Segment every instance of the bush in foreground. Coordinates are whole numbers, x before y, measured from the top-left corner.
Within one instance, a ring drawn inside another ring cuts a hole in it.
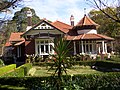
[[[115,72],[113,73],[96,74],[92,75],[94,74],[89,74],[73,75],[68,75],[62,76],[63,83],[61,85],[61,89],[64,90],[120,90],[120,74],[119,72]],[[20,87],[24,87],[29,89],[38,90],[56,90],[56,87],[53,86],[55,86],[57,77],[8,77],[4,78],[0,78],[0,84],[3,85],[11,85]]]

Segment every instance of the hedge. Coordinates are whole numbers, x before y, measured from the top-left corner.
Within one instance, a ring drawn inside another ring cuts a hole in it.
[[[73,76],[67,75],[63,76],[63,81],[64,81],[61,86],[62,88],[62,90],[120,90],[120,73],[116,72],[112,73],[96,74],[88,74],[72,75]],[[50,77],[12,77],[0,78],[0,84],[3,85],[11,85],[15,86],[29,88],[27,89],[34,90],[56,90],[56,87],[54,87],[57,81],[56,82],[57,78],[58,77],[52,77],[48,76]]]
[[[70,62],[72,66],[73,65],[78,65],[91,66],[95,65],[98,66],[110,68],[120,68],[120,62],[111,61],[105,60],[89,60],[85,61],[76,61]],[[50,66],[54,63],[52,62],[37,62],[39,63],[34,63],[34,65],[43,66]]]
[[[26,76],[28,72],[30,69],[31,67],[32,69],[32,64],[30,63],[26,63],[28,64],[25,64],[17,68],[13,71],[5,74],[1,76],[4,77],[22,77]]]
[[[31,63],[28,63],[24,64],[17,68],[23,68],[24,70],[24,75],[26,76],[28,72],[32,67],[32,64]]]
[[[7,73],[8,72],[9,72],[15,69],[16,68],[16,64],[12,64],[10,65],[1,67],[0,70],[0,76]]]

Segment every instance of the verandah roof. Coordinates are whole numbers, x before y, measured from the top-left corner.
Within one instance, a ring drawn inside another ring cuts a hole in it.
[[[82,35],[73,36],[67,35],[65,36],[67,40],[115,40],[113,38],[99,34],[80,34]]]

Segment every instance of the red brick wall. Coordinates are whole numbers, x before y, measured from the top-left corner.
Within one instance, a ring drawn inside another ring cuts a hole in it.
[[[35,40],[31,40],[29,41],[25,41],[25,53],[29,55],[35,54]]]

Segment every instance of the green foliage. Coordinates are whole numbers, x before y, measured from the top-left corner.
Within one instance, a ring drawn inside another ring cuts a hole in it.
[[[68,54],[70,50],[70,48],[68,48],[70,44],[70,42],[68,42],[63,38],[58,38],[60,39],[55,39],[54,46],[55,47],[52,47],[56,54],[57,55],[51,55],[52,59],[51,59],[54,63],[53,64],[49,70],[53,69],[53,67],[57,67],[55,68],[55,72],[53,73],[54,77],[57,73],[58,79],[56,81],[57,85],[56,83],[57,90],[60,90],[60,86],[62,83],[62,77],[61,77],[64,71],[67,75],[67,72],[66,71],[68,64],[69,66],[70,61],[71,60],[67,59]]]
[[[7,73],[1,76],[2,77],[24,77],[25,76],[24,73],[24,71],[25,73],[24,68],[18,68],[20,67],[17,68],[13,71]]]
[[[38,16],[36,15],[35,10],[28,7],[25,7],[23,8],[19,11],[15,12],[13,19],[13,21],[15,21],[16,22],[18,31],[21,32],[25,31],[27,26],[27,16],[26,12],[30,9],[32,12],[32,25],[33,25],[37,24],[40,20]]]
[[[32,64],[31,63],[27,63],[17,68],[24,68],[24,75],[26,76],[28,72],[32,67]]]
[[[107,68],[110,69],[115,68],[119,68],[120,70],[120,62],[110,61],[103,60],[101,61],[97,61],[94,65],[101,67],[103,67],[107,69]]]
[[[10,72],[5,73],[7,74],[2,75],[2,77],[23,77],[27,75],[28,71],[32,68],[32,64],[30,63],[26,63],[28,64],[25,64],[17,68],[14,68],[14,70]]]
[[[5,65],[3,61],[3,60],[0,59],[0,67],[4,66]]]
[[[109,18],[104,14],[100,11],[98,10],[91,10],[89,13],[90,18],[100,25],[100,27],[98,29],[98,33],[104,34],[112,37],[116,37],[115,36],[120,34],[120,23],[115,22],[111,19]],[[110,9],[106,8],[103,10],[106,12],[110,15],[111,13],[115,13],[116,12],[116,8],[109,7],[114,11],[112,12],[110,12]]]
[[[10,64],[12,65],[5,66],[0,68],[0,75],[2,75],[6,73],[15,69],[16,68],[16,64]]]
[[[68,75],[62,76],[62,81],[63,79],[64,83],[62,83],[60,87],[61,87],[61,90],[119,90],[120,88],[120,73],[112,72],[111,73],[95,74],[88,74],[72,75]],[[55,79],[56,81],[58,77],[53,77],[49,76],[51,77],[12,77],[0,78],[0,84],[3,85],[9,85],[21,87],[26,87],[27,89],[40,90],[57,90],[57,88],[53,86],[57,83],[54,83]]]

